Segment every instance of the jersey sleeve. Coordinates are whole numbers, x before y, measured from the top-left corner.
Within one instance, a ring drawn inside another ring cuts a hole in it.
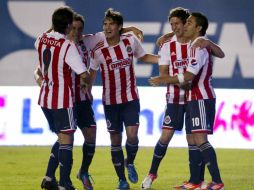
[[[100,63],[98,61],[96,58],[91,58],[90,61],[90,65],[89,69],[96,70],[96,72],[99,68]]]
[[[96,45],[99,42],[104,40],[104,36],[103,38],[104,34],[101,32],[97,32],[99,33],[92,34],[88,34],[83,36],[83,41],[86,47],[89,51],[93,49]]]
[[[65,59],[66,62],[71,68],[75,73],[80,74],[86,71],[87,71],[87,69],[84,63],[83,62],[78,50],[75,44],[71,42],[70,45],[69,49],[67,51]]]
[[[144,56],[145,56],[146,53],[144,49],[141,44],[141,43],[136,37],[132,35],[133,45],[133,51],[134,55],[136,58],[140,58]]]
[[[170,63],[170,56],[169,51],[170,53],[168,46],[169,48],[168,43],[164,43],[160,49],[158,53],[159,57],[158,65],[169,65]]]
[[[187,71],[193,73],[195,75],[197,75],[201,68],[207,63],[208,63],[208,60],[209,56],[207,51],[204,47],[204,49],[197,48],[195,49],[191,48],[191,53],[189,63],[187,69]]]

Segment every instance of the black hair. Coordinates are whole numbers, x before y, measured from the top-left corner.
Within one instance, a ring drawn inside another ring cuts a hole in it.
[[[73,20],[74,13],[72,9],[70,7],[66,6],[65,7],[61,7],[55,10],[52,16],[52,24],[54,31],[58,32],[62,34],[65,34],[66,32],[66,30],[69,24],[72,24]]]
[[[190,14],[192,15],[190,16],[193,16],[195,18],[197,26],[201,26],[202,28],[200,32],[200,35],[203,36],[206,34],[206,30],[207,30],[209,24],[208,21],[207,17],[203,14],[199,12],[194,12]]]

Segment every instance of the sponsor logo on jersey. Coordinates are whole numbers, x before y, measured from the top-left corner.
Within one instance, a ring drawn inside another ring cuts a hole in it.
[[[181,59],[183,60],[178,60],[174,61],[173,65],[175,69],[182,68],[187,68],[188,64],[188,59]]]
[[[40,40],[41,43],[52,46],[58,47],[62,46],[61,45],[60,41],[52,39],[46,38],[47,37],[42,37]]]
[[[167,115],[164,119],[164,123],[168,125],[169,124],[171,123],[171,119],[169,115]]]
[[[191,59],[190,63],[192,63],[190,64],[194,66],[198,64],[197,63],[196,59],[192,58],[194,59]]]
[[[111,70],[120,69],[131,65],[132,64],[132,60],[129,58],[125,59],[118,60],[115,62],[111,63],[109,67],[110,69]]]

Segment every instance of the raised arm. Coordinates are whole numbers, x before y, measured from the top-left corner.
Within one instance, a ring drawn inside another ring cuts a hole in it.
[[[133,26],[128,26],[130,27],[123,27],[121,33],[133,32],[133,33],[142,43],[144,40],[144,38],[143,31]]]
[[[193,47],[196,48],[198,47],[202,49],[207,47],[211,48],[212,52],[213,55],[219,58],[224,58],[225,56],[225,55],[221,48],[216,44],[210,40],[204,37],[200,37],[196,39],[193,43]]]
[[[156,45],[159,47],[166,41],[174,36],[174,33],[172,32],[165,34],[159,37],[156,42]]]

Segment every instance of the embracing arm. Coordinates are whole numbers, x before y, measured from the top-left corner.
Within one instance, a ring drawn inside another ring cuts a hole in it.
[[[196,48],[198,47],[202,49],[207,47],[211,48],[212,52],[213,55],[219,58],[224,58],[225,56],[225,55],[221,48],[216,44],[210,40],[204,37],[200,37],[196,39],[193,43],[193,47]]]
[[[158,61],[159,56],[154,54],[145,54],[144,56],[139,58],[138,60],[143,62],[155,64],[159,62]]]
[[[162,76],[158,76],[152,77],[149,79],[149,83],[153,86],[157,86],[163,84],[184,84],[189,82],[193,80],[195,76],[193,73],[186,71],[185,73],[176,75],[174,76],[168,76],[166,75]]]
[[[139,29],[138,28],[133,26],[128,26],[130,27],[123,27],[121,33],[133,32],[133,33],[142,43],[144,40],[144,38],[143,31]]]

